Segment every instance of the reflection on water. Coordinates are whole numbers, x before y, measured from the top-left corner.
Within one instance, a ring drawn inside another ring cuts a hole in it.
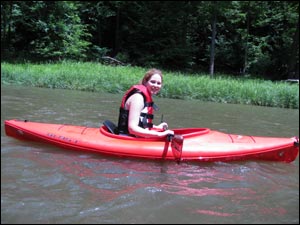
[[[163,210],[170,208],[175,212],[187,214],[194,223],[200,218],[208,223],[213,221],[217,218],[226,218],[230,221],[241,222],[247,219],[253,222],[263,220],[275,221],[274,218],[282,218],[289,217],[285,203],[293,204],[294,200],[286,200],[286,190],[295,194],[297,186],[289,175],[297,172],[297,167],[292,164],[270,163],[265,162],[227,163],[204,163],[200,165],[193,163],[181,163],[162,161],[133,160],[111,157],[102,157],[96,154],[80,154],[73,152],[63,152],[59,149],[39,145],[30,148],[31,143],[27,143],[26,152],[20,151],[8,156],[23,164],[21,174],[17,173],[10,175],[20,177],[14,185],[6,186],[10,181],[3,177],[4,188],[9,188],[12,193],[19,193],[22,201],[8,209],[16,212],[23,211],[23,207],[31,207],[34,213],[41,206],[52,209],[58,207],[68,206],[68,210],[60,211],[67,219],[70,212],[73,218],[67,222],[74,222],[74,213],[79,221],[88,221],[91,215],[107,216],[107,210],[114,209],[112,213],[121,210],[137,210],[141,207],[145,209],[156,204],[165,204],[165,207],[159,206]],[[130,222],[144,222],[130,217],[126,214],[123,218]],[[47,214],[38,221],[43,222],[51,217]],[[173,218],[167,221],[176,222],[179,217],[173,214]],[[57,217],[58,212],[52,212],[51,216]],[[273,204],[274,199],[278,201],[278,205]],[[11,171],[7,166],[4,172]],[[286,183],[293,186],[287,188]],[[291,214],[294,219],[297,214]],[[110,222],[117,223],[118,219]],[[284,200],[285,204],[279,203]]]
[[[38,143],[20,141],[5,136],[3,129],[3,119],[26,118],[38,121],[69,123],[89,126],[97,126],[106,119],[114,120],[118,116],[113,109],[119,106],[119,96],[56,90],[24,88],[2,88],[1,107],[1,223],[8,223],[199,223],[299,223],[299,158],[291,164],[272,162],[261,162],[206,163],[184,162],[179,164],[175,162],[128,159],[66,150]],[[250,107],[204,103],[197,105],[185,104],[186,101],[157,99],[161,108],[167,108],[171,100],[194,110],[182,111],[180,106],[177,112],[162,112],[169,123],[178,126],[194,126],[198,124],[208,127],[212,124],[220,129],[245,133],[268,134],[272,136],[292,136],[299,132],[297,120],[298,110],[271,109],[260,107],[254,109]],[[25,106],[21,99],[27,100]],[[222,113],[214,111],[221,108]],[[245,122],[245,117],[252,122]]]

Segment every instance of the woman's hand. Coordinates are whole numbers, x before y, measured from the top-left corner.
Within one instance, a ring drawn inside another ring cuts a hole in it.
[[[164,137],[170,135],[174,136],[174,131],[172,130],[164,130],[166,131],[158,132],[157,132],[160,137]]]
[[[164,131],[168,130],[168,124],[166,122],[162,122],[162,123],[157,126],[157,127],[163,131]]]

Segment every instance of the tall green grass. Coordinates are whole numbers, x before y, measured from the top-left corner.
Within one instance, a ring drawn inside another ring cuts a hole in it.
[[[164,77],[164,84],[159,95],[160,97],[182,99],[198,99],[204,101],[208,101],[224,103],[246,104],[264,106],[286,108],[299,109],[299,85],[282,82],[273,82],[256,79],[234,78],[225,75],[212,78],[208,75],[204,74],[196,74],[191,75],[187,74],[173,72],[163,71]],[[138,83],[145,73],[150,68],[146,68],[127,66],[110,66],[97,63],[85,62],[65,62],[46,64],[33,64],[29,63],[19,64],[14,64],[1,62],[1,84],[16,84],[20,85],[53,88],[68,89],[97,92],[123,93],[133,84]]]

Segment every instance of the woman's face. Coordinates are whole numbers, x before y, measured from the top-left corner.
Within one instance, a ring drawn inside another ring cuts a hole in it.
[[[162,80],[160,75],[158,74],[153,74],[149,80],[147,81],[146,86],[149,92],[153,95],[153,94],[157,94],[160,90],[162,86]]]

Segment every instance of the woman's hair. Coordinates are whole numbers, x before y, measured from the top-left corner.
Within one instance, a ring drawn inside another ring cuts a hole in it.
[[[162,72],[159,70],[154,68],[149,70],[145,73],[145,74],[141,82],[140,83],[144,85],[148,82],[153,75],[156,74],[160,75],[162,82],[163,80]]]

